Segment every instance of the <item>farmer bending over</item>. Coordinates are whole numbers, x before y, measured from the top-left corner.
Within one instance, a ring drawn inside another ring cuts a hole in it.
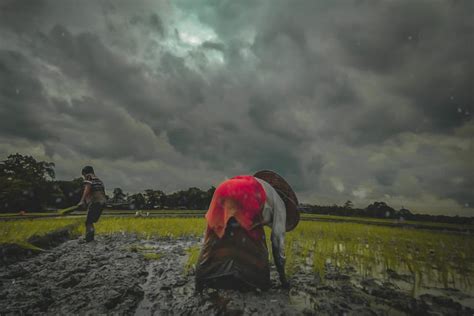
[[[85,224],[86,226],[86,232],[85,241],[89,242],[94,240],[94,223],[98,221],[105,206],[106,201],[105,192],[105,188],[103,182],[95,175],[93,167],[87,166],[82,169],[82,176],[84,180],[84,189],[82,197],[78,205],[81,207],[87,207],[87,215]]]
[[[286,278],[285,271],[284,240],[285,232],[295,228],[299,220],[299,214],[296,207],[298,203],[296,196],[291,188],[283,178],[272,171],[264,170],[257,173],[253,176],[237,176],[225,181],[217,187],[206,215],[207,225],[203,247],[200,254],[196,268],[196,290],[201,291],[204,287],[241,289],[245,290],[255,288],[266,289],[270,288],[270,278],[268,254],[263,225],[267,225],[272,228],[271,239],[273,256],[282,287],[288,288],[289,284]]]

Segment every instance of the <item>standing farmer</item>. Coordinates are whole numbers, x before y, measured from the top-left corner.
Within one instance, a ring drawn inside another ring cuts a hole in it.
[[[94,241],[94,223],[98,221],[105,206],[106,200],[105,192],[105,188],[103,182],[95,175],[94,170],[92,166],[85,166],[82,170],[82,176],[84,179],[84,189],[82,197],[78,205],[81,207],[87,206],[87,215],[85,224],[86,226],[86,234],[85,238],[86,242]]]
[[[208,211],[206,215],[207,225],[203,247],[196,268],[196,290],[201,291],[204,287],[221,288],[246,289],[258,288],[267,290],[270,286],[270,278],[268,254],[263,225],[267,225],[272,228],[271,237],[273,256],[282,287],[288,288],[289,284],[286,278],[285,271],[284,238],[285,232],[294,229],[299,221],[299,214],[297,210],[298,201],[294,192],[287,182],[275,172],[265,170],[257,172],[254,176],[237,176],[225,181],[219,185],[214,194]]]

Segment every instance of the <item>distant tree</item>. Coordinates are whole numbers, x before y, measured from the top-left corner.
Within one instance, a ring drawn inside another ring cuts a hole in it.
[[[195,187],[192,187],[186,190],[183,190],[172,193],[166,196],[165,206],[166,208],[191,209],[196,209],[203,210],[208,208],[214,192],[216,187],[211,187],[209,190],[205,191]]]
[[[343,207],[346,209],[353,209],[353,205],[352,201],[348,200],[347,200],[344,205]]]
[[[410,210],[406,209],[402,207],[403,208],[398,211],[398,216],[399,218],[408,219],[412,219],[413,217],[413,215]]]
[[[207,193],[198,188],[194,187],[193,187],[191,188],[190,188],[186,191],[181,191],[181,195],[184,197],[183,202],[184,202],[182,206],[186,207],[188,209],[199,209],[203,207],[203,200],[204,202]]]
[[[145,189],[145,207],[148,209],[159,209],[163,208],[164,204],[165,204],[166,196],[164,192],[160,190],[147,189],[146,191]]]
[[[206,193],[206,197],[204,203],[204,207],[201,209],[208,209],[211,202],[213,196],[216,189],[214,186],[210,186],[212,187],[208,189]]]
[[[392,218],[421,221],[440,222],[462,224],[474,224],[474,217],[468,217],[450,216],[440,215],[418,214],[413,213],[409,210],[403,207],[398,212],[384,202],[375,202],[364,209],[354,208],[348,212],[346,209],[344,212],[346,216],[369,217]],[[329,206],[319,205],[301,204],[300,208],[304,212],[316,214],[333,215],[344,215],[340,211],[346,208],[335,205]]]
[[[37,161],[31,156],[22,155],[17,153],[8,156],[6,160],[0,162],[0,211],[4,212],[24,210],[31,211],[36,211],[43,210],[55,191],[52,181],[55,177],[54,166],[53,162]]]
[[[54,181],[54,187],[59,189],[62,194],[56,197],[54,204],[59,207],[66,207],[71,206],[77,204],[80,200],[82,192],[83,186],[83,178],[77,178],[70,181]]]
[[[145,197],[142,193],[138,193],[136,194],[130,195],[127,200],[129,202],[130,206],[130,208],[135,209],[142,209],[145,207],[146,203]]]
[[[37,182],[41,183],[45,181],[52,180],[55,178],[55,174],[54,169],[55,164],[51,162],[37,161],[31,156],[24,156],[17,153],[8,156],[7,160],[2,161],[0,164],[0,176],[4,176],[11,177],[15,179],[27,179],[32,182]]]
[[[126,195],[121,188],[116,188],[113,190],[113,194],[112,201],[114,203],[122,203],[126,202]]]
[[[395,218],[395,217],[397,213],[393,208],[389,206],[384,202],[373,202],[375,203],[369,205],[366,209],[367,215],[372,217],[387,218]]]
[[[166,196],[165,207],[171,209],[181,208],[185,208],[186,198],[183,193],[185,191],[180,191],[169,194]]]

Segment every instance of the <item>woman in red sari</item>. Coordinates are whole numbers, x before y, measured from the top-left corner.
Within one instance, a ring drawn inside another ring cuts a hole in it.
[[[294,228],[300,219],[296,207],[298,202],[292,189],[282,177],[271,171],[261,171],[252,176],[237,176],[225,181],[219,185],[214,193],[206,218],[208,223],[203,246],[196,269],[196,289],[199,291],[206,287],[219,288],[248,289],[257,288],[266,289],[270,287],[270,276],[267,244],[264,229],[264,224],[272,228],[271,238],[274,261],[283,287],[289,286],[285,273],[284,238],[285,232]]]

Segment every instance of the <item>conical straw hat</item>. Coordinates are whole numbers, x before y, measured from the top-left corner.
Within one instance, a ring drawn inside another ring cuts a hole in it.
[[[286,181],[285,179],[275,172],[268,170],[261,170],[254,174],[254,177],[261,179],[265,181],[271,185],[277,192],[284,202],[286,209],[286,231],[290,231],[294,229],[299,223],[300,217],[299,211],[297,207],[298,205],[298,201],[296,195],[290,185]]]

